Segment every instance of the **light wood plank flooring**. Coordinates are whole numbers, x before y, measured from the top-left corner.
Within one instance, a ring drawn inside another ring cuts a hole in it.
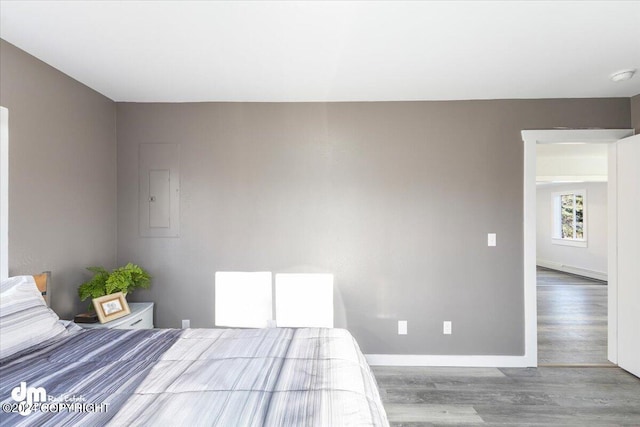
[[[600,368],[555,367],[543,368],[439,368],[417,367],[373,367],[385,408],[392,426],[519,426],[640,426],[640,379],[616,367]]]
[[[537,274],[538,334],[538,365],[595,364],[612,365],[607,359],[607,287],[605,282],[538,267]]]

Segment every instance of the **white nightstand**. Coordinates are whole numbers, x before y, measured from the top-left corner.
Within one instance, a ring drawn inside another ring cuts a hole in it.
[[[87,329],[153,329],[153,309],[154,303],[150,302],[144,302],[140,303],[128,303],[131,313],[128,315],[123,317],[103,324],[99,323],[77,323],[78,326]]]

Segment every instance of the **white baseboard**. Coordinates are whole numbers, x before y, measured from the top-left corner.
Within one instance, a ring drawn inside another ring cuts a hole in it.
[[[365,357],[370,365],[375,366],[419,366],[442,367],[533,367],[537,366],[536,358],[532,358],[525,356],[490,356],[471,355],[467,356],[461,355],[405,355],[383,354],[366,354]]]
[[[564,272],[578,275],[598,280],[607,281],[608,279],[607,273],[587,269],[579,267],[569,266],[564,264],[551,261],[536,259],[536,265],[547,268]]]

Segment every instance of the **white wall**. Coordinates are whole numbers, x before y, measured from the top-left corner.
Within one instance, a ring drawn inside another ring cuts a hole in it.
[[[537,144],[536,149],[537,154],[536,175],[537,182],[562,182],[575,181],[606,182],[608,173],[608,149],[607,144],[592,144]]]
[[[537,264],[543,266],[599,279],[606,280],[607,268],[607,183],[579,183],[542,185],[537,187]],[[553,244],[552,239],[553,224],[552,219],[552,193],[567,190],[580,190],[585,188],[587,192],[587,247],[576,247]]]

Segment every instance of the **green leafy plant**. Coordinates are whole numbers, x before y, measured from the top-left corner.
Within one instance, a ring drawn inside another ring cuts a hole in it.
[[[143,268],[129,262],[127,265],[114,269],[111,273],[102,267],[88,267],[87,270],[93,272],[94,276],[88,281],[80,285],[78,289],[79,298],[83,301],[88,298],[92,299],[118,292],[123,292],[125,295],[139,288],[150,288],[151,276]]]

